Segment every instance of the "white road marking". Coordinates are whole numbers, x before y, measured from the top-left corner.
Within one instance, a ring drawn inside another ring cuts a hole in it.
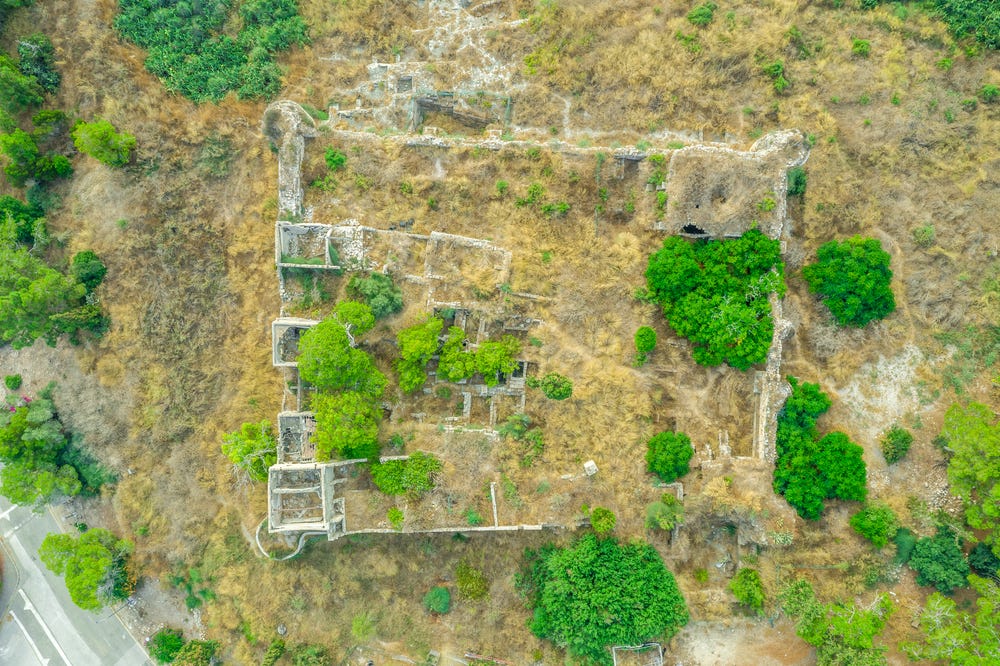
[[[13,505],[8,509],[2,513],[0,513],[0,519],[4,519],[13,511],[18,508],[17,504]]]
[[[43,657],[33,640],[21,621],[11,609],[10,615],[14,620],[21,630],[35,654],[37,659],[41,662],[42,666],[48,666],[49,660]]]
[[[41,626],[46,635],[57,651],[65,664],[68,666],[73,666],[68,657],[63,650],[48,627],[37,612],[32,604],[22,589],[17,590],[25,603],[25,609],[31,612]]]

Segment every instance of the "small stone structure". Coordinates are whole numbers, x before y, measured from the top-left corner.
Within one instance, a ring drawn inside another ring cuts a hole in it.
[[[289,317],[276,318],[272,323],[272,362],[275,367],[298,367],[298,343],[303,333],[319,323],[315,320]]]
[[[340,480],[336,474],[336,463],[278,463],[269,468],[268,481],[268,528],[271,533],[304,532],[324,532],[331,541],[346,532],[346,522],[343,499],[334,497],[336,485]]]

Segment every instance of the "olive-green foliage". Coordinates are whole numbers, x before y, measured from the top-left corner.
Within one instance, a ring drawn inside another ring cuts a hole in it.
[[[34,206],[7,195],[2,195],[0,199],[0,227],[9,220],[14,223],[14,242],[27,245],[33,243],[35,239],[35,230],[38,220],[44,227],[43,211]]]
[[[432,455],[417,451],[405,460],[392,460],[382,463],[376,462],[371,465],[371,473],[373,481],[380,490],[389,495],[420,494],[433,489],[435,485],[434,476],[442,467],[441,461]]]
[[[352,276],[347,287],[347,294],[353,298],[360,300],[369,306],[376,319],[382,319],[400,311],[404,305],[401,291],[394,283],[391,276],[379,273],[374,273],[367,277]]]
[[[286,645],[284,640],[280,638],[274,638],[270,643],[261,663],[261,666],[273,666],[285,653],[286,649]]]
[[[596,534],[605,534],[613,531],[617,523],[616,515],[610,510],[603,507],[593,507],[590,512],[590,522],[593,529]]]
[[[881,242],[875,239],[856,236],[844,241],[831,241],[821,246],[817,251],[817,262],[803,268],[802,273],[808,284],[811,292],[820,296],[826,304],[837,323],[842,326],[863,327],[871,321],[883,318],[895,310],[894,296],[890,287],[892,272],[889,267],[891,256],[882,249]]]
[[[505,439],[509,438],[525,444],[522,460],[522,466],[530,466],[538,456],[544,452],[544,435],[541,429],[531,426],[532,420],[527,414],[519,413],[508,417],[506,421],[497,427],[498,434]]]
[[[880,439],[880,446],[888,464],[893,464],[904,458],[913,441],[913,435],[907,430],[898,426],[894,426]]]
[[[92,529],[76,538],[68,534],[48,534],[39,548],[39,557],[49,570],[58,575],[63,575],[71,598],[76,605],[86,610],[96,610],[107,604],[127,598],[131,590],[127,567],[133,544],[126,540],[117,539],[112,533],[104,529]]]
[[[667,641],[689,620],[686,606],[672,574],[666,568],[657,551],[647,544],[639,542],[621,544],[613,538],[600,538],[592,534],[585,534],[570,547],[558,548],[551,545],[527,553],[527,569],[519,581],[533,611],[529,626],[535,635],[564,647],[572,658],[602,665],[612,664],[609,647],[615,645],[637,645],[650,640]]]
[[[239,4],[239,22],[233,20],[230,0],[204,0],[200,2],[161,3],[150,0],[119,0],[119,13],[113,24],[123,37],[148,51],[145,67],[161,79],[166,87],[198,102],[219,100],[233,90],[241,98],[272,97],[280,90],[281,72],[274,60],[274,54],[297,44],[306,44],[308,40],[306,24],[298,14],[296,0],[245,0]],[[234,38],[225,28],[229,21],[241,27]]]
[[[303,334],[299,341],[299,351],[298,366],[301,377],[321,390],[347,390],[363,392],[374,397],[380,397],[387,383],[386,377],[375,367],[374,361],[370,355],[352,346],[352,336],[355,341],[374,325],[374,317],[368,306],[355,302],[350,301],[338,304],[335,313]]]
[[[859,534],[872,542],[877,548],[883,548],[895,537],[899,527],[899,522],[897,516],[889,506],[881,502],[870,502],[850,518],[850,525]]]
[[[277,462],[277,444],[270,421],[263,420],[258,423],[244,423],[239,430],[225,435],[221,447],[223,452],[240,472],[245,474],[253,481],[266,481],[268,477],[268,468]]]
[[[789,169],[787,173],[787,194],[790,196],[804,196],[807,186],[807,173],[803,167],[797,166]]]
[[[400,377],[400,388],[405,392],[410,393],[417,390],[425,383],[427,378],[425,367],[439,347],[438,337],[443,327],[443,320],[429,315],[424,322],[402,329],[397,335],[397,343],[400,353],[400,358],[397,362],[396,367]]]
[[[971,550],[968,556],[969,565],[972,570],[980,575],[987,577],[996,576],[1000,570],[1000,561],[987,544],[980,542]]]
[[[638,328],[634,336],[634,343],[637,351],[641,354],[647,354],[655,349],[657,341],[656,331],[652,328],[648,326],[643,326]]]
[[[655,502],[647,506],[645,526],[648,529],[657,529],[669,531],[679,524],[683,523],[684,515],[683,503],[670,493],[664,493],[660,501]]]
[[[971,614],[958,608],[955,601],[937,592],[930,595],[920,616],[920,625],[923,635],[920,642],[901,643],[901,648],[911,659],[925,662],[940,661],[955,666],[977,666],[1000,663],[1000,589],[995,580],[973,576],[969,576],[969,582],[978,595],[975,612]]]
[[[917,541],[917,537],[910,529],[900,527],[893,538],[893,542],[896,548],[896,554],[893,561],[897,564],[906,564],[910,560]]]
[[[953,452],[948,462],[948,475],[951,492],[963,499],[966,521],[972,528],[989,531],[987,542],[991,544],[995,553],[1000,554],[1000,505],[994,500],[1000,492],[1000,476],[996,471],[1000,465],[1000,424],[997,417],[988,406],[978,403],[971,403],[966,406],[955,404],[946,412],[942,432]]]
[[[867,58],[870,53],[871,45],[869,40],[854,38],[852,44],[852,53],[860,57]]]
[[[4,378],[4,383],[7,389],[11,391],[16,391],[21,388],[22,382],[22,376],[19,374],[13,374],[11,375],[6,375]]]
[[[661,305],[667,321],[677,334],[690,340],[693,345],[693,357],[699,364],[713,366],[725,362],[742,371],[765,360],[773,335],[773,322],[768,296],[772,291],[784,295],[783,266],[780,256],[780,244],[753,228],[737,240],[692,242],[678,237],[668,237],[660,250],[651,255],[645,275],[650,298]]]
[[[487,598],[489,594],[490,585],[490,581],[480,569],[474,567],[466,561],[462,559],[456,567],[455,573],[456,581],[456,586],[460,597],[464,599],[475,600],[481,600]]]
[[[687,18],[689,22],[696,26],[706,26],[713,20],[714,12],[717,8],[716,4],[712,2],[707,2],[697,6],[688,13]]]
[[[988,104],[1000,99],[1000,87],[992,84],[984,84],[977,93],[979,97],[983,102]]]
[[[32,76],[28,76],[22,73],[12,59],[4,53],[0,52],[0,111],[10,115],[15,115],[31,107],[40,105],[43,101],[43,91],[37,80]]]
[[[377,457],[379,452],[378,425],[382,415],[381,407],[370,394],[357,391],[344,391],[332,394],[318,394],[313,397],[311,406],[315,414],[316,424],[316,458],[321,461],[335,458],[355,459],[359,458],[372,459]]]
[[[439,614],[445,614],[450,611],[451,603],[451,596],[450,591],[445,587],[437,586],[431,588],[423,598],[423,604],[428,611]]]
[[[391,507],[387,513],[387,518],[392,528],[398,531],[401,531],[405,520],[405,516],[402,510],[397,507]]]
[[[184,640],[181,630],[169,628],[163,628],[156,632],[148,641],[147,646],[150,656],[159,664],[168,664],[174,662],[177,654],[182,648],[184,644]]]
[[[685,433],[664,432],[653,436],[647,444],[646,462],[648,470],[657,475],[665,482],[669,483],[687,474],[689,470],[689,462],[694,453],[690,438]]]
[[[122,167],[128,163],[132,150],[136,144],[135,136],[124,132],[118,133],[111,123],[103,119],[99,119],[91,123],[81,122],[73,129],[72,135],[75,147],[81,152],[90,156],[111,167]]]
[[[916,582],[920,585],[934,586],[942,594],[950,594],[954,589],[966,586],[968,576],[970,572],[969,565],[961,548],[961,541],[950,529],[939,527],[934,537],[925,537],[918,540],[908,564],[917,574]]]
[[[53,44],[44,34],[36,33],[18,41],[17,49],[19,58],[19,68],[22,74],[34,78],[38,84],[45,92],[52,93],[56,92],[61,82],[61,75],[55,68],[55,58]]]
[[[885,648],[874,644],[875,637],[882,631],[888,618],[896,608],[888,596],[882,594],[871,608],[860,608],[853,604],[834,603],[822,604],[816,599],[810,583],[802,580],[796,580],[787,586],[779,596],[784,611],[796,621],[796,633],[808,643],[817,648],[817,666],[882,666],[887,663],[884,655]]]
[[[67,157],[56,152],[45,152],[39,144],[40,137],[36,132],[29,133],[19,128],[14,128],[8,133],[0,135],[0,150],[6,158],[4,172],[8,181],[15,187],[24,187],[28,180],[32,179],[39,183],[48,183],[57,179],[69,177],[73,172],[72,166]]]
[[[526,382],[527,386],[534,388],[540,388],[545,396],[550,399],[557,400],[565,400],[572,396],[573,385],[571,380],[560,374],[553,372],[549,372],[540,379],[530,377]]]
[[[192,640],[185,644],[177,654],[173,663],[176,666],[209,666],[213,663],[213,659],[218,649],[218,643],[214,641]]]
[[[88,293],[93,292],[102,282],[107,272],[107,268],[94,252],[90,250],[86,250],[77,253],[73,256],[71,264],[71,274],[76,280],[85,287]]]
[[[804,383],[800,385],[795,377],[788,377],[793,391],[778,418],[774,487],[775,492],[784,496],[803,518],[817,520],[823,512],[825,498],[863,501],[867,498],[866,471],[862,448],[853,442],[843,433],[833,431],[820,439],[816,424],[817,418],[830,408],[830,400],[820,389],[818,384]]]
[[[734,578],[730,581],[729,588],[736,598],[738,602],[756,610],[762,610],[765,596],[763,586],[759,572],[752,568],[739,568]]]

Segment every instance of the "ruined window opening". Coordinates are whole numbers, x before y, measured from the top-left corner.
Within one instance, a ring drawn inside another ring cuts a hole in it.
[[[706,231],[695,225],[691,224],[688,224],[682,227],[682,232],[686,234],[697,235],[708,235]]]

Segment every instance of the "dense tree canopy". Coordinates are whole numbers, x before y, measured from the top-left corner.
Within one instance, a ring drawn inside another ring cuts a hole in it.
[[[880,240],[856,236],[844,241],[831,241],[821,246],[817,252],[817,262],[802,268],[811,293],[819,294],[840,326],[862,327],[874,320],[884,318],[895,309],[894,295],[890,287],[892,272],[889,267],[890,255],[882,249]]]
[[[335,456],[348,459],[377,457],[379,451],[378,434],[378,424],[382,417],[381,408],[371,395],[356,391],[344,391],[339,393],[329,394],[320,393],[313,397],[312,404],[317,424],[316,435],[316,460],[328,460]]]
[[[968,562],[961,548],[961,542],[953,532],[946,528],[939,528],[934,537],[925,537],[918,540],[914,548],[908,564],[917,574],[916,580],[919,585],[933,586],[942,594],[950,594],[954,589],[965,586],[970,572]]]
[[[612,664],[610,645],[636,645],[651,640],[667,640],[688,621],[688,611],[672,574],[666,568],[657,551],[647,544],[636,542],[621,544],[614,539],[585,534],[571,547],[559,548],[548,546],[528,554],[528,569],[521,581],[534,613],[529,625],[534,634],[565,648],[572,657],[600,664]]]
[[[369,329],[374,318],[367,306],[357,303],[343,308],[302,335],[299,341],[299,370],[301,377],[322,390],[344,390],[359,391],[378,398],[384,390],[387,382],[385,377],[375,366],[374,361],[370,355],[352,345],[352,340]]]
[[[39,549],[39,557],[49,570],[64,577],[71,598],[76,605],[86,610],[97,610],[107,604],[127,598],[131,592],[131,583],[128,572],[128,560],[134,545],[126,540],[121,540],[105,529],[91,529],[77,538],[67,534],[48,534]]]
[[[650,257],[646,272],[647,288],[651,298],[662,306],[667,321],[677,334],[692,341],[694,359],[701,365],[718,365],[725,362],[742,371],[765,360],[773,335],[773,322],[768,296],[772,292],[784,295],[783,266],[780,256],[780,244],[754,228],[738,239],[722,241],[700,241],[693,243],[678,237],[668,237],[661,248]]]
[[[393,282],[391,276],[379,273],[374,273],[367,277],[353,275],[348,284],[347,291],[348,295],[364,302],[369,306],[376,319],[382,319],[400,311],[404,305],[401,291]]]
[[[266,420],[258,422],[244,423],[239,430],[225,435],[222,444],[222,452],[230,459],[238,473],[253,481],[266,481],[268,477],[268,468],[277,461],[277,442],[270,422]]]
[[[907,643],[902,645],[903,650],[913,659],[926,661],[943,660],[954,666],[977,666],[1000,663],[1000,586],[993,580],[972,575],[967,579],[978,595],[975,614],[971,614],[958,608],[955,601],[937,592],[930,595],[920,616],[920,626],[924,635],[919,643]]]
[[[989,540],[995,553],[1000,554],[1000,504],[997,500],[1000,495],[1000,425],[995,414],[985,404],[971,403],[966,406],[955,404],[946,413],[941,434],[947,439],[948,446],[953,453],[948,463],[948,475],[951,491],[964,501],[966,520],[971,527],[990,531]]]
[[[685,433],[663,432],[652,437],[647,444],[646,462],[649,471],[659,476],[662,481],[670,483],[687,474],[689,470],[689,462],[694,452],[690,439]]]
[[[82,122],[76,125],[72,133],[74,144],[80,152],[90,156],[111,167],[121,167],[127,165],[132,150],[136,144],[136,140],[134,136],[125,132],[119,133],[111,123],[106,120],[100,119],[90,123]]]
[[[438,338],[443,327],[443,320],[429,315],[424,321],[399,331],[397,338],[400,356],[396,366],[400,376],[400,388],[405,392],[410,393],[417,390],[426,382],[427,376],[425,368],[427,364],[438,349],[439,342]]]
[[[866,473],[862,447],[854,443],[843,433],[833,431],[820,439],[816,425],[816,419],[830,407],[830,400],[819,388],[818,384],[799,384],[797,378],[789,377],[793,390],[778,418],[774,483],[775,492],[782,494],[803,518],[815,520],[822,514],[825,499],[865,500],[867,496]]]

